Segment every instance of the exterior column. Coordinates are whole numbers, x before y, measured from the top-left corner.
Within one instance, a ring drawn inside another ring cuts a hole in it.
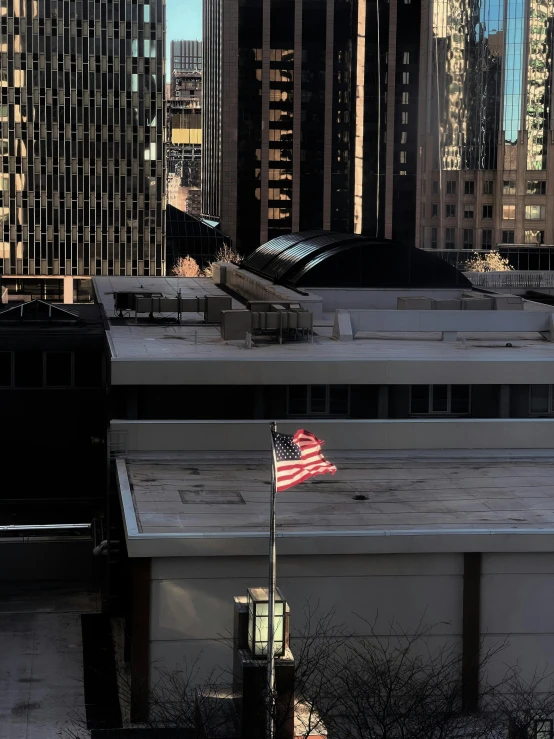
[[[69,276],[63,276],[63,286],[64,290],[63,295],[63,300],[64,304],[73,304],[73,277]]]
[[[500,386],[499,418],[510,418],[510,386],[505,384]]]
[[[131,722],[145,722],[148,718],[148,701],[150,685],[149,675],[150,665],[150,598],[151,576],[151,560],[147,558],[129,558],[131,587],[130,608],[131,654]]]
[[[389,415],[389,389],[387,385],[380,385],[378,389],[378,419],[388,419]]]
[[[480,607],[481,569],[482,557],[481,553],[464,553],[463,589],[463,613],[462,636],[462,710],[466,712],[477,712],[479,701],[479,674],[480,652]]]

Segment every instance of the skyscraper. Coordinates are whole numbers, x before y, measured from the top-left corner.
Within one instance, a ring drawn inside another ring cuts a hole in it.
[[[244,1],[204,0],[205,67],[204,72],[204,116],[203,215],[219,222],[240,251],[246,252],[280,233],[297,230],[326,229],[399,239],[413,244],[415,227],[420,24],[421,0],[248,0]]]
[[[351,136],[352,127],[353,5],[352,0],[251,0],[239,1],[204,0],[203,161],[202,167],[203,215],[218,222],[240,251],[247,253],[272,237],[292,230],[319,229],[349,230],[351,222],[352,201],[351,182],[352,177]]]
[[[548,205],[554,194],[554,152],[552,146],[552,75],[554,4],[551,0],[509,0],[504,4],[486,0],[424,0],[422,62],[421,91],[420,142],[422,155],[418,165],[418,242],[422,247],[454,249],[490,248],[499,243],[537,244],[554,242],[554,211]]]
[[[162,275],[164,270],[164,214],[163,107],[165,19],[165,0],[33,0],[0,0],[0,225],[0,272],[6,275]]]
[[[355,231],[368,236],[393,239],[409,244],[414,244],[416,209],[419,89],[420,63],[419,65],[421,0],[358,0],[354,32],[355,40],[355,100],[353,142],[354,177],[353,182],[353,226]]]
[[[194,40],[177,40],[170,43],[170,71],[172,75],[175,72],[181,72],[202,71],[202,41]]]

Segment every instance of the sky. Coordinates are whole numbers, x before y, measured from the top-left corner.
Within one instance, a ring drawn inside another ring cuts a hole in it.
[[[167,0],[166,13],[167,49],[166,54],[166,58],[169,62],[170,56],[170,42],[173,40],[201,40],[202,36],[202,0]],[[167,64],[167,79],[170,80],[170,64]]]

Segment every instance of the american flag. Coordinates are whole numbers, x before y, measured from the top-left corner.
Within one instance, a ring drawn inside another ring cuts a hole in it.
[[[297,431],[294,435],[290,435],[272,432],[276,485],[276,491],[281,492],[298,484],[313,476],[328,473],[332,474],[336,473],[336,467],[326,460],[321,451],[321,446],[325,443],[310,432],[302,429]]]

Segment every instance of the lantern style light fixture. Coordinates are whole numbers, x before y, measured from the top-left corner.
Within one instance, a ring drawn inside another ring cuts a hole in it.
[[[251,654],[259,658],[267,658],[269,627],[268,619],[269,601],[267,588],[253,588],[248,590],[248,644]],[[275,597],[274,620],[274,656],[279,657],[285,655],[285,610],[286,604],[280,591],[277,587]]]

